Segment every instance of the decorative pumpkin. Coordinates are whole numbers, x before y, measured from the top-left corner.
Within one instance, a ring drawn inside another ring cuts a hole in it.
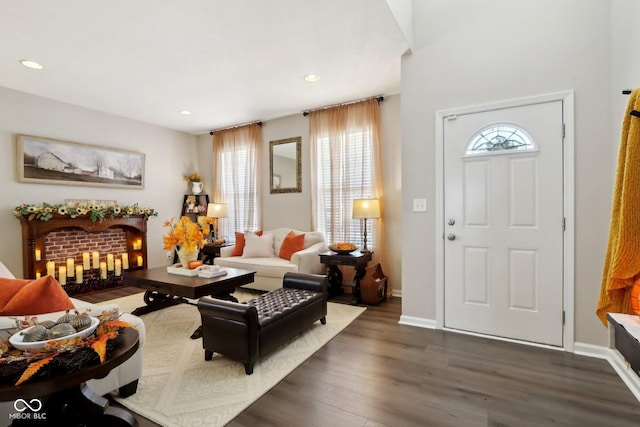
[[[638,281],[637,280],[631,290],[630,301],[631,307],[635,315],[636,315],[640,316],[640,282]]]

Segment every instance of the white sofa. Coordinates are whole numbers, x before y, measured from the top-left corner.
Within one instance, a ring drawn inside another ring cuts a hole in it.
[[[92,391],[101,396],[114,391],[120,391],[122,395],[132,394],[136,389],[138,380],[142,373],[142,349],[145,339],[145,327],[143,321],[138,317],[128,313],[121,313],[120,320],[133,324],[137,329],[139,333],[139,349],[125,362],[111,371],[106,377],[99,379],[94,379],[87,382],[87,384]],[[81,312],[89,308],[91,309],[89,313],[99,314],[106,310],[108,311],[118,306],[111,304],[93,304],[73,298],[71,298],[72,303]],[[15,330],[16,317],[8,316],[0,316],[0,335],[4,338],[8,338]],[[39,315],[37,316],[39,321],[48,320],[56,320],[65,312],[55,312]],[[7,278],[16,278],[1,261],[0,264],[0,277]],[[2,413],[2,408],[0,408],[0,413]]]
[[[293,272],[313,274],[325,274],[325,268],[320,262],[319,254],[328,250],[323,233],[319,232],[309,232],[288,228],[279,228],[272,230],[265,230],[262,235],[273,234],[273,250],[274,256],[250,258],[242,256],[232,256],[235,246],[221,247],[220,256],[214,259],[214,264],[223,267],[237,268],[255,271],[254,282],[245,286],[247,288],[269,291],[282,287],[284,273]],[[285,237],[291,230],[297,235],[305,233],[304,249],[293,254],[290,260],[279,258],[280,248]]]

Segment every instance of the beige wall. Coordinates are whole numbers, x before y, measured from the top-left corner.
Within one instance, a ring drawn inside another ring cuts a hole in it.
[[[310,163],[308,118],[300,114],[263,122],[262,130],[263,137],[262,152],[262,180],[265,184],[262,190],[263,228],[268,230],[279,227],[290,227],[302,230],[311,230],[311,208]],[[401,244],[400,240],[401,228],[401,177],[400,173],[401,127],[400,95],[386,96],[381,105],[381,131],[383,180],[385,199],[385,222],[387,230],[389,265],[385,274],[389,277],[390,283],[398,296],[401,291]],[[269,180],[269,142],[298,136],[302,137],[302,193],[270,194],[268,186]],[[213,182],[212,173],[212,137],[207,134],[199,137],[198,142],[199,169],[205,177],[205,191],[210,192],[208,183]]]
[[[434,182],[435,112],[443,109],[481,104],[567,90],[575,90],[575,342],[606,345],[606,331],[594,314],[599,292],[603,258],[606,245],[612,186],[612,152],[611,97],[611,46],[610,3],[596,0],[542,0],[534,2],[523,0],[493,0],[487,3],[468,0],[413,2],[415,51],[403,58],[402,110],[403,128],[402,168],[403,190],[403,315],[426,319],[436,319],[435,290],[435,237]],[[412,213],[408,208],[411,198],[427,197],[429,209],[426,215]]]
[[[63,203],[65,199],[115,199],[121,204],[139,203],[157,209],[159,216],[148,221],[148,262],[150,267],[165,265],[167,261],[162,247],[163,221],[171,216],[179,215],[184,193],[188,190],[182,176],[195,170],[196,137],[182,133],[57,102],[0,87],[0,259],[18,277],[22,277],[22,246],[20,221],[12,215],[13,208],[23,203],[38,204],[45,202],[54,204]],[[141,190],[21,183],[16,181],[16,134],[26,134],[70,141],[142,152],[146,157],[146,177],[145,188]]]

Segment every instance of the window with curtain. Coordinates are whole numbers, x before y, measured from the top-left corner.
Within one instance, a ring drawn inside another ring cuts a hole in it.
[[[258,178],[260,174],[260,157],[261,131],[258,123],[214,132],[214,166],[215,180],[213,202],[228,204],[228,217],[221,220],[218,226],[220,235],[233,242],[235,238],[235,231],[257,230],[261,226],[260,189]]]
[[[367,198],[381,198],[381,179],[378,154],[379,115],[378,100],[372,99],[364,101],[321,110],[310,113],[310,135],[312,162],[312,205],[314,228],[323,232],[328,242],[352,242],[362,246],[363,234],[363,220],[352,218],[353,200]],[[373,250],[379,248],[382,235],[379,220],[369,220],[367,224],[367,246]]]

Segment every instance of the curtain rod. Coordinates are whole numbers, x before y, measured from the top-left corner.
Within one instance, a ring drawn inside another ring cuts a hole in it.
[[[212,135],[216,132],[231,129],[237,128],[250,125],[252,124],[256,124],[261,127],[264,123],[261,121],[257,121],[255,122],[251,122],[243,124],[235,125],[210,131],[209,134]]]
[[[310,112],[341,106],[348,105],[356,103],[375,98],[378,102],[379,103],[383,101],[384,100],[384,96],[380,96],[376,97],[373,97],[352,101],[336,104],[326,106],[318,108],[305,111],[303,111],[303,116],[308,116]]]

